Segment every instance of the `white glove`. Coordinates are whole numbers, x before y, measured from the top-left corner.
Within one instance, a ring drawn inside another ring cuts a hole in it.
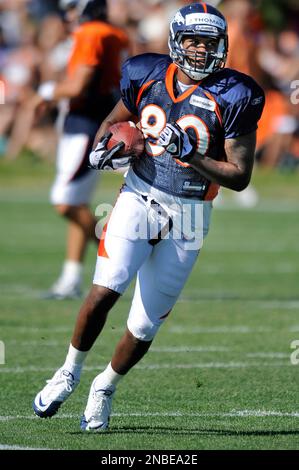
[[[123,155],[117,156],[117,153],[125,146],[124,142],[120,142],[108,150],[106,147],[108,142],[112,135],[112,133],[108,133],[103,136],[97,145],[94,151],[90,152],[89,159],[90,167],[94,169],[103,170],[115,170],[127,166],[132,161],[132,156],[128,155]]]
[[[167,152],[171,154],[171,156],[180,160],[183,162],[186,162],[190,161],[196,151],[197,147],[197,142],[185,131],[176,123],[167,123],[166,126],[161,133],[157,142],[160,146],[164,147]]]

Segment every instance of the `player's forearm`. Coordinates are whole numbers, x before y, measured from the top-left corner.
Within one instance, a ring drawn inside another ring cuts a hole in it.
[[[73,81],[66,80],[59,83],[52,81],[46,82],[41,85],[36,93],[45,101],[58,101],[62,99],[70,99],[78,97],[82,94],[85,88],[83,84]]]
[[[128,110],[121,99],[120,99],[111,112],[104,120],[101,125],[98,131],[94,140],[93,149],[94,150],[96,146],[99,141],[104,135],[108,130],[110,126],[118,122],[133,120],[135,121],[136,117]]]
[[[233,190],[238,191],[244,190],[249,184],[253,168],[256,138],[256,134],[255,131],[249,134],[240,136],[234,138],[225,140],[225,147],[226,161],[217,161],[199,154],[195,154],[189,162],[198,172],[211,181]]]
[[[53,96],[53,100],[57,101],[63,99],[70,99],[79,97],[84,91],[85,87],[79,83],[72,81],[67,80],[59,83],[56,83],[55,86]]]
[[[190,163],[191,166],[196,170],[203,176],[209,180],[220,185],[236,191],[241,191],[247,187],[249,183],[251,175],[251,170],[247,169],[245,170],[239,167],[233,163],[220,161],[216,161],[208,157],[203,158],[202,156],[195,155]]]
[[[47,101],[58,101],[62,99],[68,99],[77,98],[83,95],[85,91],[89,85],[94,75],[94,71],[92,67],[82,66],[76,70],[75,75],[71,77],[67,77],[62,80],[58,82],[52,81],[45,82],[41,84],[38,90],[38,94],[42,97]]]

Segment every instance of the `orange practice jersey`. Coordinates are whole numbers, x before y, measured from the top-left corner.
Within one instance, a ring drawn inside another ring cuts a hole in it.
[[[105,101],[115,89],[119,89],[120,71],[121,60],[128,47],[128,37],[124,31],[107,23],[100,21],[92,21],[82,24],[74,33],[74,44],[72,53],[68,64],[67,73],[69,77],[73,76],[77,68],[82,65],[95,67],[95,71],[93,79],[83,96],[71,100],[70,107],[71,111],[87,113],[92,115],[96,112],[96,108]]]
[[[274,133],[279,132],[277,128],[277,123],[282,116],[289,114],[286,99],[279,91],[274,90],[270,90],[266,92],[266,98],[264,110],[260,121],[257,133],[257,149],[259,149],[269,141]]]

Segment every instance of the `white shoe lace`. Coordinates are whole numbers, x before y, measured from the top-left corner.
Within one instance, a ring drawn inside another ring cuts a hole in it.
[[[71,373],[68,373],[71,375],[67,376],[62,373],[64,372],[61,372],[58,378],[53,377],[52,379],[46,381],[48,385],[49,389],[48,398],[52,399],[56,398],[62,394],[63,396],[60,398],[65,398],[65,395],[71,394],[74,388],[75,382],[75,381]],[[59,393],[57,393],[57,387],[59,387],[60,385]]]

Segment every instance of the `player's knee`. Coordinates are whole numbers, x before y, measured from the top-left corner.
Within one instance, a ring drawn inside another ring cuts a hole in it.
[[[55,204],[54,207],[57,213],[62,216],[64,217],[68,217],[70,214],[72,210],[72,207],[70,205],[64,204]]]
[[[153,323],[149,320],[142,323],[140,323],[132,322],[129,317],[127,325],[128,329],[135,338],[141,341],[152,341],[154,338],[158,330],[160,325],[157,325]]]
[[[103,286],[93,285],[88,295],[85,300],[85,304],[89,310],[96,310],[100,312],[109,312],[113,306],[120,296],[118,293]]]
[[[77,216],[78,212],[82,206],[76,206],[65,204],[58,204],[54,206],[57,213],[60,215],[69,219],[75,220]]]

